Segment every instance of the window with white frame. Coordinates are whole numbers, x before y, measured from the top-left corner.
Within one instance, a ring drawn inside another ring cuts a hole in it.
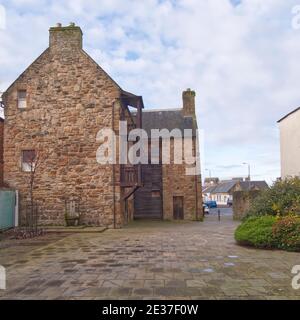
[[[27,107],[27,103],[26,100],[27,94],[26,90],[18,90],[18,107],[19,109],[23,109]]]
[[[34,150],[23,150],[22,153],[21,157],[21,161],[22,171],[26,172],[30,172],[34,170],[35,163],[36,159],[36,151]]]

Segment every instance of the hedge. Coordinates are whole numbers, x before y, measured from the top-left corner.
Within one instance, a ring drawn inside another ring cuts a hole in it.
[[[282,217],[278,217],[267,215],[263,216],[254,216],[247,219],[235,230],[235,238],[238,243],[242,245],[252,246],[257,248],[280,249],[291,251],[300,251],[300,217],[294,215]]]

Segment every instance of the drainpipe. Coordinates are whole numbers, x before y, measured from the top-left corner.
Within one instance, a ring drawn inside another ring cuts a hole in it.
[[[200,219],[199,218],[198,211],[199,208],[198,207],[198,176],[196,171],[195,174],[195,188],[196,204],[196,220]],[[195,169],[197,172],[197,156],[198,158],[197,149],[197,144],[198,140],[197,137],[195,138],[193,138],[195,150],[196,156],[196,165]],[[204,217],[203,210],[203,208],[201,208],[202,212],[202,216]]]
[[[116,199],[115,190],[115,165],[113,162],[113,165],[112,170],[113,170],[112,174],[113,192],[113,219],[114,229],[116,229],[116,205],[115,203]],[[112,106],[112,131],[115,132],[114,128],[115,116],[115,102],[116,102],[115,100]],[[115,153],[115,150],[114,151]]]
[[[197,221],[199,217],[198,216],[198,192],[197,179],[197,175],[195,175],[195,187],[196,203],[196,219]]]

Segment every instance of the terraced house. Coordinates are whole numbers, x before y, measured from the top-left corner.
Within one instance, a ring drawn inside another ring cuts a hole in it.
[[[80,195],[81,222],[86,224],[119,227],[135,218],[180,219],[198,219],[202,212],[200,175],[186,175],[185,164],[164,164],[160,161],[156,164],[99,164],[96,160],[96,153],[100,143],[96,138],[100,128],[110,128],[118,135],[120,120],[127,120],[129,130],[133,128],[143,128],[147,133],[153,128],[159,129],[164,128],[170,129],[179,128],[182,132],[186,129],[192,130],[192,142],[195,155],[197,150],[195,104],[195,92],[188,90],[183,92],[183,107],[179,109],[143,112],[144,107],[142,97],[125,91],[82,49],[82,29],[73,23],[65,27],[60,24],[50,28],[50,45],[19,77],[7,90],[3,96],[5,118],[4,131],[4,181],[10,187],[19,190],[21,219],[24,215],[24,210],[28,195],[29,159],[37,159],[37,154],[42,164],[36,171],[34,195],[40,206],[40,222],[44,224],[64,224],[65,202],[66,198]]]

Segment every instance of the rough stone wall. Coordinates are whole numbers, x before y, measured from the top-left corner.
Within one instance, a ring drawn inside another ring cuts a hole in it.
[[[4,185],[3,184],[3,152],[4,128],[4,120],[0,118],[0,186]]]
[[[195,110],[195,99],[196,93],[190,89],[185,90],[187,91],[183,91],[182,95],[183,103],[183,109],[182,111],[184,116],[191,116],[195,119],[196,119]]]
[[[40,153],[42,164],[36,172],[34,198],[40,205],[40,223],[45,224],[64,224],[65,205],[63,200],[72,196],[82,196],[81,209],[83,223],[111,227],[124,225],[124,203],[122,199],[127,190],[120,187],[120,167],[116,165],[101,165],[96,162],[96,154],[99,144],[96,140],[97,132],[103,128],[113,128],[117,134],[120,115],[120,104],[117,102],[120,96],[120,89],[112,79],[82,50],[82,32],[78,26],[50,28],[50,46],[13,84],[4,95],[6,125],[4,131],[4,181],[20,192],[20,207],[21,223],[24,216],[25,203],[29,198],[29,174],[21,170],[21,151],[34,149]],[[185,165],[163,165],[163,202],[165,219],[173,219],[173,196],[184,196],[184,219],[196,219],[196,195],[195,176],[186,176]],[[194,94],[189,91],[184,97],[186,101],[185,115],[194,114]],[[17,107],[18,90],[27,90],[27,106],[24,110]],[[199,176],[197,185],[198,193],[198,215],[202,215],[202,195]],[[129,220],[133,215],[132,196],[129,202]]]
[[[236,220],[240,220],[244,218],[246,214],[250,207],[251,202],[255,200],[255,198],[262,192],[257,190],[252,190],[254,191],[235,191],[233,194],[233,219]]]
[[[162,164],[163,184],[163,217],[165,220],[169,220],[173,219],[173,197],[178,196],[183,196],[184,216],[184,220],[195,220],[196,218],[200,219],[202,216],[202,191],[201,176],[186,175],[186,164],[174,164],[174,159],[172,155],[174,154],[174,140],[171,140],[170,151],[171,149],[171,164]],[[198,201],[198,215],[196,212],[196,198]],[[193,142],[195,149],[195,139]],[[197,198],[196,195],[196,190],[197,192]]]
[[[201,219],[203,217],[202,200],[202,190],[201,175],[197,176],[191,175],[186,175],[186,164],[174,164],[174,140],[171,140],[171,164],[163,164],[163,211],[164,219],[173,219],[173,197],[178,196],[183,196],[183,201],[184,219],[189,220]],[[192,89],[188,89],[182,93],[183,104],[182,113],[185,117],[192,117],[194,122],[194,127],[197,128],[197,123],[195,111],[195,98],[196,94]],[[193,137],[193,154],[196,155],[196,146],[197,140]]]
[[[24,218],[24,204],[28,196],[28,180],[29,174],[21,170],[21,150],[37,149],[46,156],[43,160],[43,164],[37,172],[34,194],[36,200],[42,204],[40,220],[43,224],[64,224],[64,197],[81,195],[83,200],[81,208],[83,213],[82,219],[83,223],[107,226],[112,227],[114,223],[113,207],[113,196],[112,165],[101,165],[96,162],[96,152],[99,145],[96,141],[96,136],[99,129],[106,127],[112,128],[112,106],[119,97],[119,88],[95,62],[77,46],[64,47],[65,42],[54,41],[55,47],[46,50],[17,80],[6,92],[4,101],[6,122],[4,140],[4,179],[10,186],[20,191],[21,198],[20,215]],[[116,223],[118,227],[122,222],[120,199],[121,189],[117,185],[115,189],[116,211]],[[17,90],[27,90],[27,108],[22,110],[17,108]],[[119,119],[120,111],[116,105],[115,112],[115,125]],[[119,173],[116,169],[116,181]]]
[[[83,36],[80,26],[71,25],[70,26],[62,27],[51,27],[49,31],[49,47],[50,45],[52,51],[60,51],[58,52],[65,51],[75,49],[82,49],[83,44],[82,41],[82,34]]]

